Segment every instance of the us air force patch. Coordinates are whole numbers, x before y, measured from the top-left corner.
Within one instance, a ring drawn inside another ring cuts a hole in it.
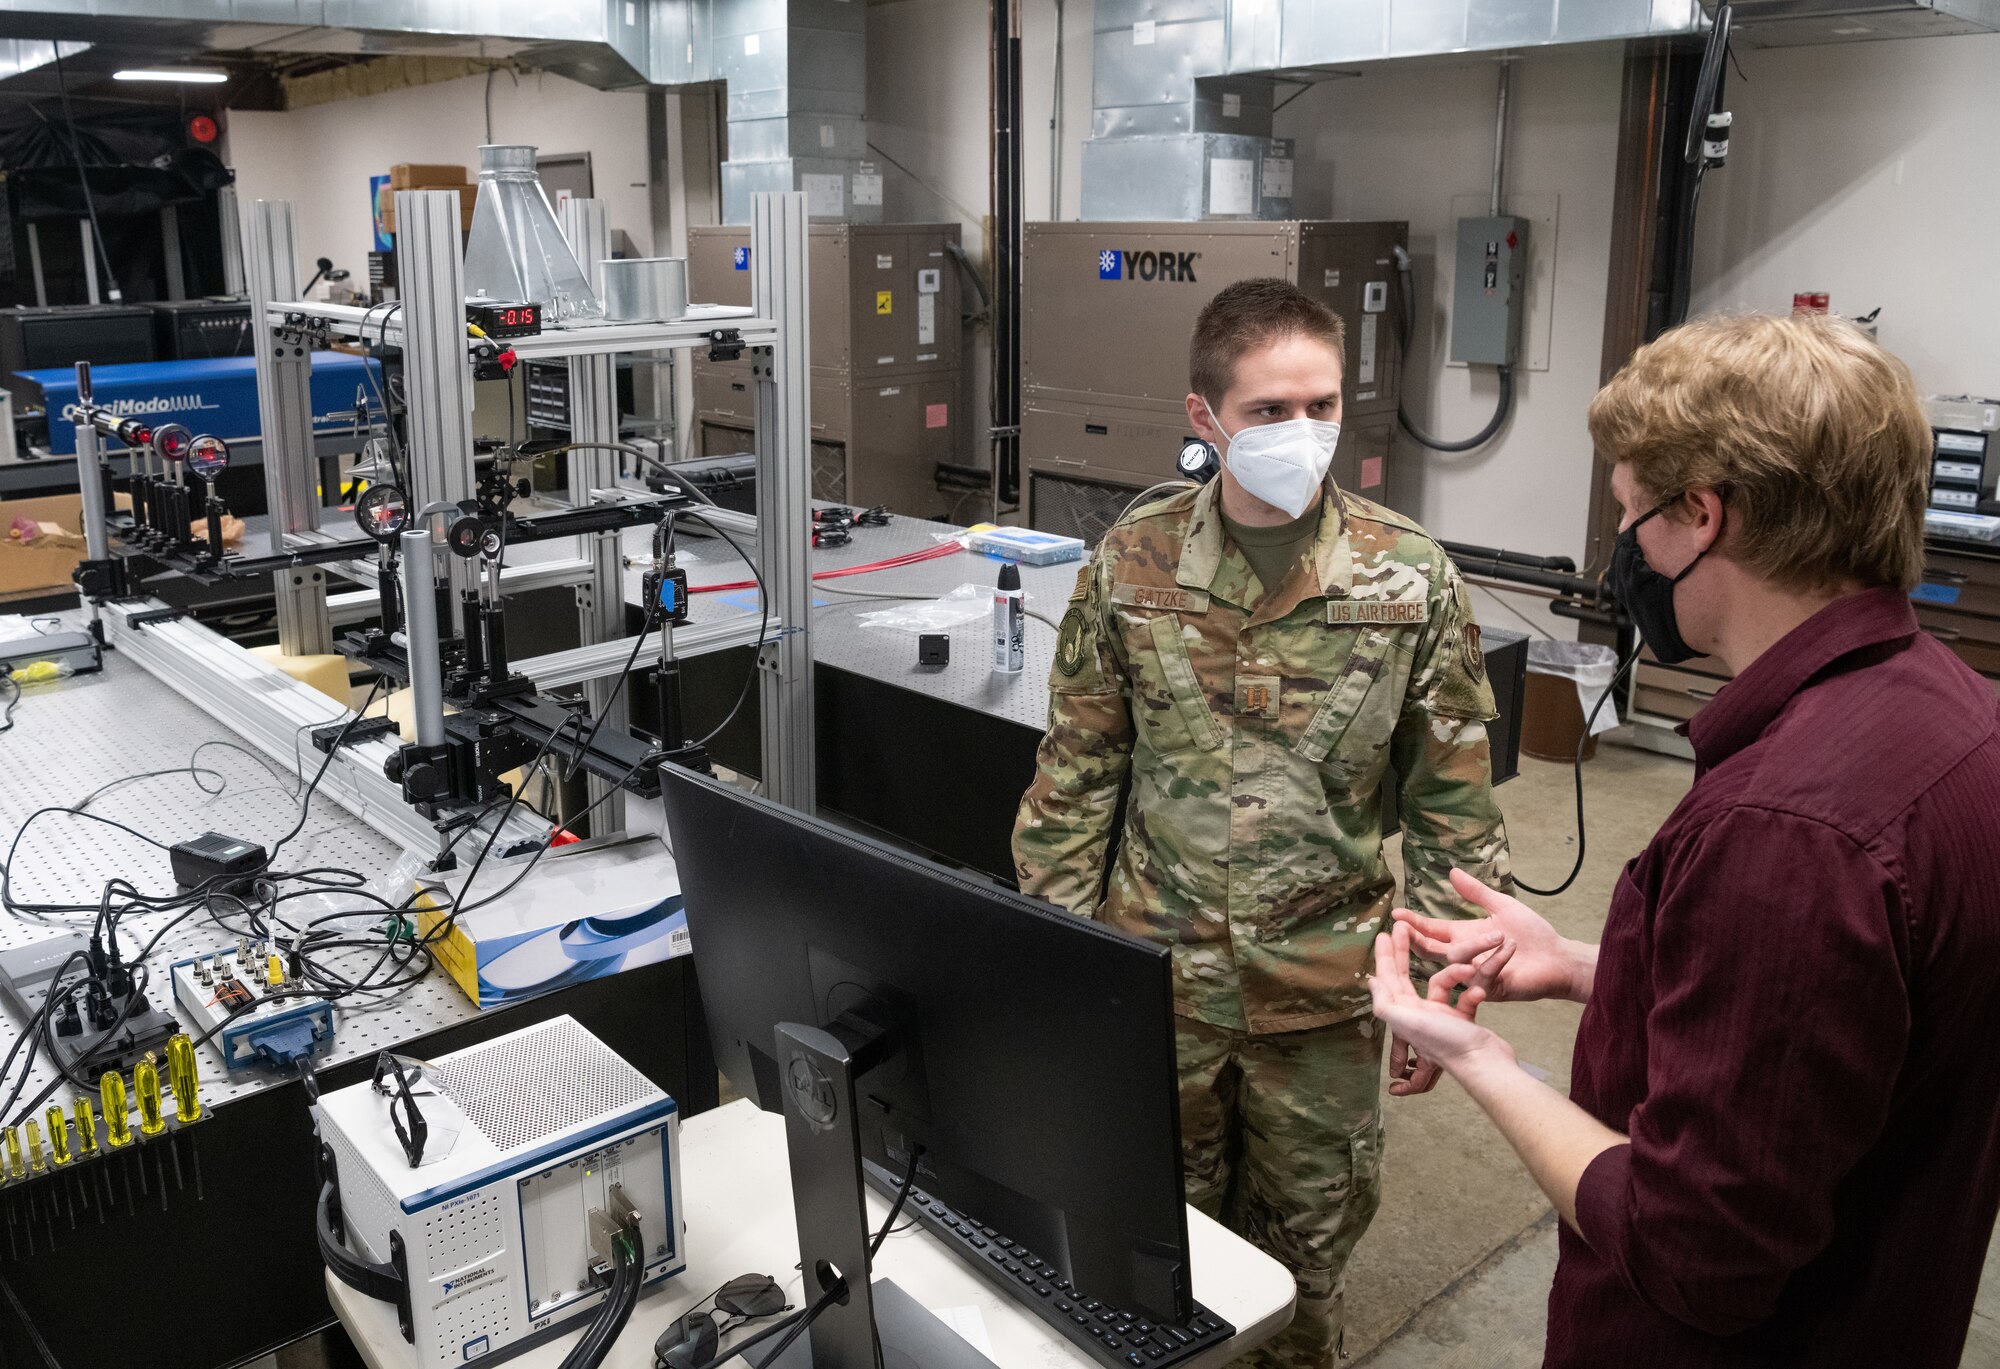
[[[1055,667],[1063,677],[1075,677],[1083,667],[1087,649],[1086,637],[1088,626],[1087,618],[1081,606],[1071,605],[1062,619],[1055,655]]]
[[[1468,673],[1475,683],[1483,683],[1485,678],[1485,665],[1481,641],[1481,630],[1477,623],[1468,622],[1464,626],[1464,640],[1465,666]]]

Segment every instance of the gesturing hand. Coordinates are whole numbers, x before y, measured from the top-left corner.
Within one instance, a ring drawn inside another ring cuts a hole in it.
[[[1374,1003],[1374,1014],[1391,1032],[1388,1053],[1388,1092],[1399,1100],[1430,1091],[1440,1075],[1470,1051],[1499,1039],[1474,1021],[1487,990],[1474,986],[1460,994],[1455,1006],[1449,995],[1462,973],[1462,967],[1450,967],[1430,978],[1430,997],[1419,997],[1410,980],[1410,928],[1397,926],[1395,931],[1376,936],[1376,970],[1367,985]],[[1506,944],[1489,956],[1503,966],[1515,949]]]
[[[1559,936],[1548,922],[1522,902],[1490,888],[1463,871],[1454,869],[1449,876],[1456,893],[1488,914],[1482,918],[1464,920],[1434,919],[1398,907],[1392,916],[1421,953],[1453,967],[1469,967],[1456,973],[1449,969],[1439,976],[1449,986],[1460,984],[1481,988],[1490,1001],[1519,1002],[1550,998],[1587,998],[1587,970],[1582,966],[1579,947]],[[1505,942],[1513,946],[1511,956],[1495,965],[1493,955]]]

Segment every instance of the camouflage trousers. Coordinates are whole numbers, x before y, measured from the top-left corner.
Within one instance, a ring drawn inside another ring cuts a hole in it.
[[[1285,1264],[1298,1283],[1295,1319],[1276,1339],[1236,1361],[1231,1369],[1331,1369],[1340,1350],[1345,1262],[1379,1207],[1381,1142],[1378,1090],[1383,1035],[1371,1017],[1293,1033],[1255,1035],[1176,1017],[1183,1155],[1188,1202]]]

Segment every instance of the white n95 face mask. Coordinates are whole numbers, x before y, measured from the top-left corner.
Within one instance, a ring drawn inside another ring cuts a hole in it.
[[[1248,494],[1299,519],[1317,502],[1341,432],[1340,423],[1303,418],[1246,427],[1233,434],[1226,432],[1204,398],[1211,419],[1229,442],[1223,461]]]

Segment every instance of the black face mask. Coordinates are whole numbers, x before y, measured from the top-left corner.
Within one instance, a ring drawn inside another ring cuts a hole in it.
[[[1678,664],[1701,654],[1684,642],[1678,627],[1674,603],[1674,589],[1714,547],[1714,543],[1697,555],[1679,574],[1669,577],[1650,567],[1637,540],[1637,528],[1667,507],[1662,503],[1621,531],[1615,541],[1609,572],[1610,587],[1619,604],[1633,620],[1645,644],[1662,664]]]

